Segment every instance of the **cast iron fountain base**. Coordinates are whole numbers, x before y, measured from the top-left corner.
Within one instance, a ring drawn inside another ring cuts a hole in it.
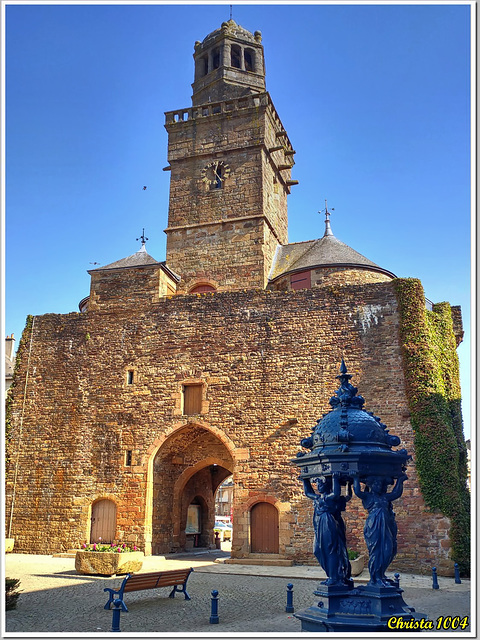
[[[389,586],[379,586],[361,585],[356,588],[352,585],[343,587],[322,585],[313,593],[326,601],[320,599],[318,603],[293,615],[302,621],[302,631],[325,632],[362,632],[393,631],[388,626],[388,620],[393,617],[408,620],[425,618],[425,615],[416,613],[414,608],[407,606],[402,596],[403,590],[393,583]]]

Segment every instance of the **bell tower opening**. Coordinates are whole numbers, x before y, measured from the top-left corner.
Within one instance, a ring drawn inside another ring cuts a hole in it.
[[[231,47],[231,66],[238,69],[241,69],[241,50],[239,46],[233,45]]]
[[[207,75],[208,71],[208,57],[206,56],[201,56],[203,57],[199,57],[196,61],[197,76],[200,78],[204,76]]]
[[[216,47],[212,52],[212,65],[213,69],[218,69],[220,66],[220,48]]]
[[[250,49],[245,49],[244,56],[245,66],[245,70],[251,72],[255,71],[255,66],[254,62],[255,60],[255,54],[254,50]]]

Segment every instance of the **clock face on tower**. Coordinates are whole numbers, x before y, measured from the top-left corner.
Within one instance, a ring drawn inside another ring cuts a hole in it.
[[[222,188],[224,182],[230,173],[230,167],[224,162],[215,160],[206,165],[202,170],[202,180],[212,189]]]

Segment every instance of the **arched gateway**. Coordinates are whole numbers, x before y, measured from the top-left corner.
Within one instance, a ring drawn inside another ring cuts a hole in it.
[[[229,449],[219,436],[206,426],[195,423],[189,423],[178,428],[169,435],[154,454],[151,472],[151,526],[152,554],[169,553],[200,546],[207,547],[214,544],[214,535],[213,530],[215,518],[214,496],[216,490],[223,480],[233,473],[233,458]]]

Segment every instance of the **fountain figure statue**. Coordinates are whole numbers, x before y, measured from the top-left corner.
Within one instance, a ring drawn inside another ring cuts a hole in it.
[[[369,553],[369,560],[368,565],[370,576],[369,585],[388,586],[392,583],[385,575],[385,571],[396,556],[397,548],[397,527],[392,506],[392,502],[400,497],[403,491],[403,483],[407,478],[407,474],[402,474],[398,478],[394,487],[391,492],[387,492],[388,481],[380,476],[370,476],[366,478],[366,491],[361,491],[359,476],[355,475],[353,485],[356,496],[361,499],[364,507],[369,513],[364,526],[364,537]]]
[[[313,525],[315,534],[313,550],[315,556],[327,575],[327,580],[322,583],[329,586],[342,586],[349,585],[351,581],[351,566],[349,561],[346,542],[345,527],[341,513],[346,508],[346,503],[351,497],[351,488],[348,496],[342,496],[339,475],[335,474],[333,478],[333,491],[332,487],[332,477],[322,478],[317,479],[318,494],[314,491],[310,479],[303,479],[305,495],[314,501]]]

